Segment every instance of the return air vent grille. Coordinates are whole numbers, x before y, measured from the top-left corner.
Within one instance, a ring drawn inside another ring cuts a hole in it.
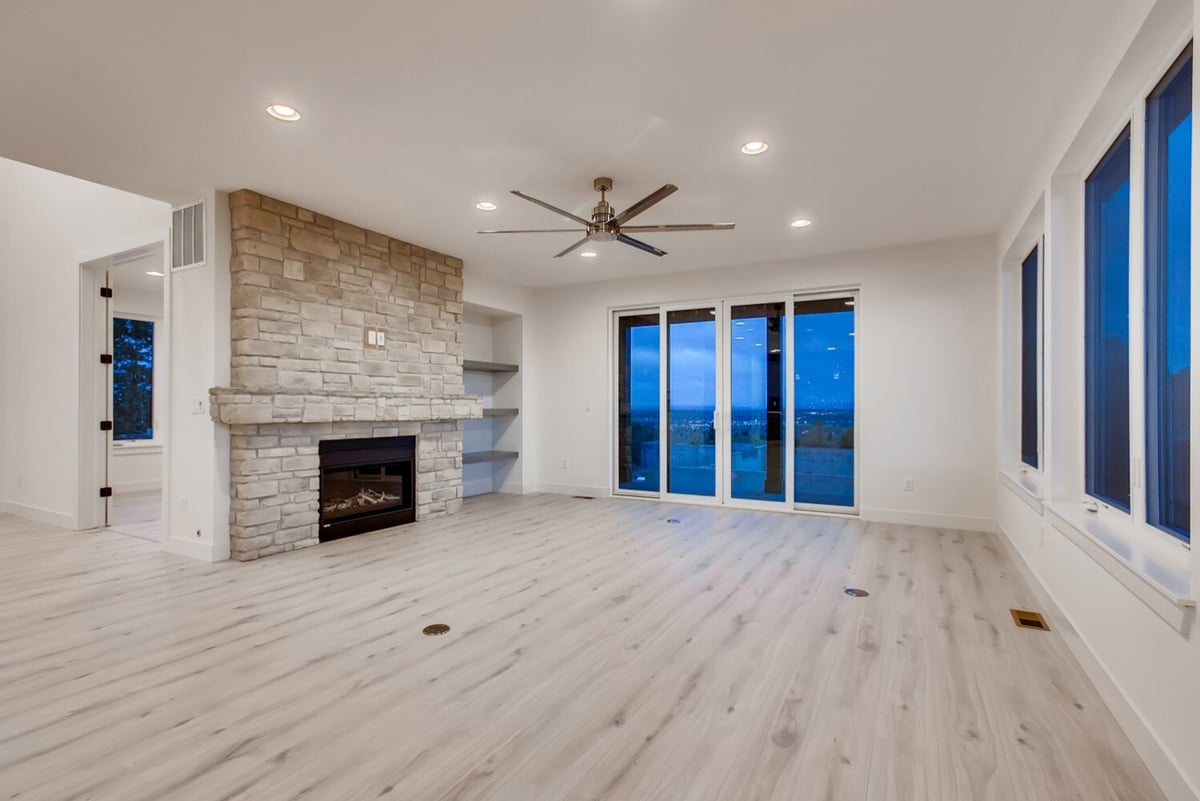
[[[1009,609],[1015,624],[1019,627],[1047,631],[1051,630],[1050,629],[1042,614],[1033,611],[1017,609]]]
[[[171,261],[172,271],[195,266],[204,263],[205,223],[205,204],[201,202],[190,206],[174,209],[172,220],[172,257]]]

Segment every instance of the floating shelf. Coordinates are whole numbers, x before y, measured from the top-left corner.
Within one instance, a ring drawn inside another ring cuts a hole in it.
[[[471,372],[494,373],[513,373],[518,372],[520,366],[513,364],[499,363],[482,361],[468,360],[463,360],[463,370]]]
[[[483,418],[490,418],[517,416],[520,411],[516,408],[485,408],[483,411]]]
[[[482,451],[478,452],[467,452],[463,454],[463,465],[486,463],[490,462],[517,459],[519,454],[515,451]]]

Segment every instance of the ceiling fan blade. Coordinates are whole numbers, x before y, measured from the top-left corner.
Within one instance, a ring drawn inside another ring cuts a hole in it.
[[[585,244],[589,241],[589,237],[585,236],[585,237],[562,251],[555,255],[555,258],[559,258],[568,254]]]
[[[616,239],[620,242],[660,257],[668,254],[664,251],[654,246],[620,233]]]
[[[626,209],[614,220],[615,224],[620,225],[645,211],[675,192],[679,188],[671,184],[667,184]]]
[[[546,209],[575,221],[585,226],[589,225],[589,221],[582,218],[562,209],[540,200],[517,190],[511,190],[512,194],[542,207]]]
[[[676,232],[699,231],[713,231],[732,230],[736,227],[734,223],[722,223],[718,224],[668,225],[628,226],[621,226],[621,231],[652,232]]]
[[[554,233],[567,232],[576,233],[580,231],[577,227],[570,229],[530,229],[508,230],[480,230],[475,232],[478,234],[512,234],[535,233]]]

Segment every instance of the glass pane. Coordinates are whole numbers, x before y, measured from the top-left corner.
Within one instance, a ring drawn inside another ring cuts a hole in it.
[[[716,486],[714,413],[716,409],[716,311],[712,307],[693,310],[667,312],[668,334],[668,380],[667,384],[669,448],[668,491],[672,493],[715,497]]]
[[[1035,468],[1039,467],[1038,374],[1038,317],[1039,297],[1038,274],[1038,251],[1036,246],[1022,264],[1021,275],[1021,462]]]
[[[659,314],[655,313],[621,316],[617,321],[618,411],[618,489],[658,492],[660,486],[659,451],[660,404],[660,333]]]
[[[799,503],[854,507],[854,432],[855,416],[854,391],[855,301],[851,298],[796,301],[794,309],[795,343],[795,501]]]
[[[785,501],[784,426],[782,416],[785,411],[784,319],[787,309],[783,302],[736,306],[732,308],[730,329],[731,345],[730,381],[731,385],[731,434],[730,453],[731,493],[734,498],[770,501]]]
[[[1186,540],[1190,540],[1190,290],[1192,123],[1191,108],[1192,90],[1190,47],[1147,101],[1147,209],[1146,232],[1147,350],[1147,521]]]
[[[1130,140],[1128,127],[1086,181],[1085,198],[1085,383],[1086,405],[1085,428],[1086,451],[1085,492],[1126,511],[1130,509],[1129,359]]]
[[[113,363],[112,367],[113,415],[113,439],[118,440],[153,439],[153,392],[154,322],[148,321],[113,318]]]

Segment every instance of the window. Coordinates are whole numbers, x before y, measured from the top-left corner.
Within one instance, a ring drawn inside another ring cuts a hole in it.
[[[1085,490],[1090,495],[1124,511],[1130,511],[1129,344],[1130,170],[1130,132],[1128,126],[1085,182]]]
[[[1036,246],[1021,264],[1021,461],[1035,469],[1039,467],[1039,445],[1040,439],[1039,418],[1040,378],[1038,366],[1039,356],[1039,313],[1040,307],[1039,266],[1039,252]]]
[[[660,334],[659,313],[655,312],[626,315],[617,318],[618,450],[617,459],[618,487],[623,490],[658,492],[659,488],[660,365]]]
[[[730,399],[730,449],[731,495],[735,498],[759,501],[785,501],[786,466],[785,441],[786,399],[786,374],[784,333],[787,303],[780,301],[731,306],[729,331],[731,355],[729,375]]]
[[[1147,99],[1146,158],[1146,457],[1147,522],[1186,540],[1190,540],[1190,406],[1190,323],[1192,118],[1191,114],[1192,62],[1190,46]]]
[[[153,439],[154,322],[148,321],[113,317],[112,403],[113,409],[113,439],[119,441]]]
[[[668,311],[667,385],[668,439],[667,490],[672,493],[714,497],[717,488],[715,415],[717,406],[717,378],[716,374],[717,340],[716,308],[702,308]]]

